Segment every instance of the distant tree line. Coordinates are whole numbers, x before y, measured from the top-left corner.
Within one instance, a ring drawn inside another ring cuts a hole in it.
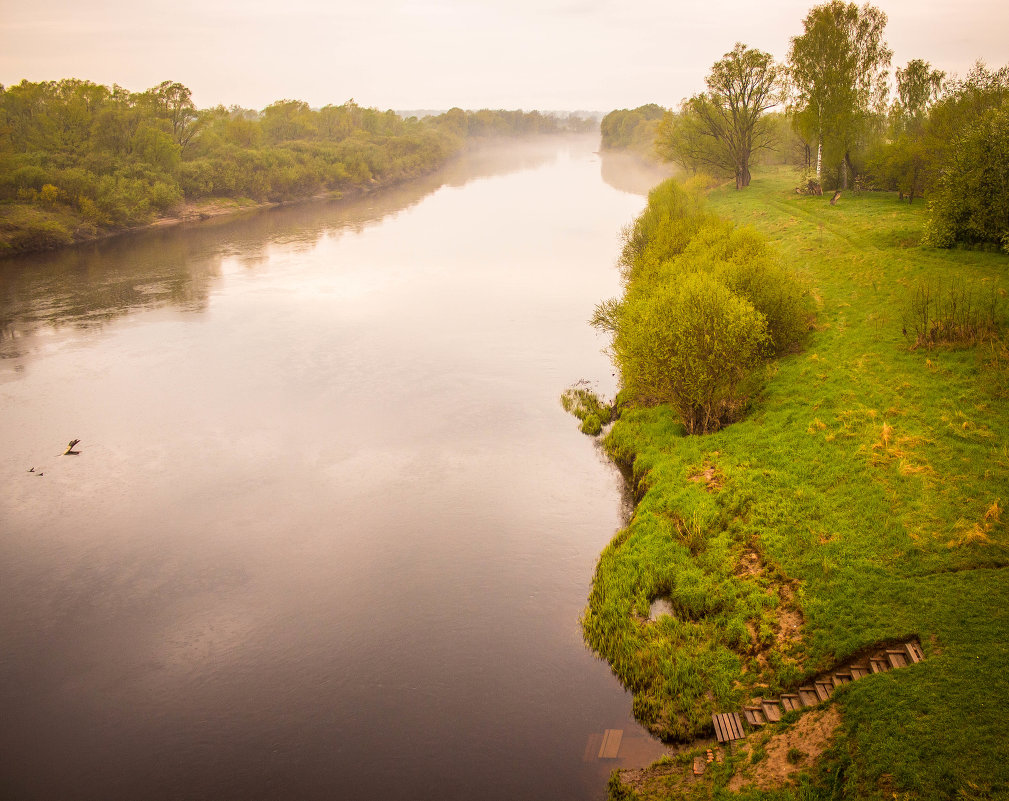
[[[938,246],[994,245],[1009,251],[1009,66],[992,70],[980,62],[963,78],[950,78],[923,59],[913,59],[890,78],[892,53],[884,38],[887,16],[875,7],[833,0],[811,8],[802,22],[802,33],[792,38],[787,63],[777,64],[770,55],[739,43],[711,67],[706,90],[687,99],[675,110],[664,110],[655,123],[655,105],[610,113],[603,121],[602,145],[643,150],[639,141],[654,125],[653,152],[691,172],[703,171],[735,180],[737,190],[748,186],[754,162],[792,163],[803,170],[801,190],[820,193],[825,189],[871,189],[893,191],[904,202],[926,197],[930,209],[925,242]],[[649,108],[648,117],[635,113]]]
[[[606,149],[628,149],[648,157],[654,157],[657,127],[666,110],[653,102],[631,110],[625,109],[612,111],[603,118],[600,125],[601,137],[601,148]]]
[[[434,170],[474,138],[556,133],[590,129],[595,123],[580,117],[561,117],[534,112],[453,109],[444,114],[418,119],[358,106],[354,101],[313,110],[302,101],[279,100],[259,112],[234,106],[197,109],[188,88],[171,80],[140,93],[74,79],[0,86],[0,253],[47,248],[146,223],[179,207],[184,202],[216,197],[279,202],[405,180]]]

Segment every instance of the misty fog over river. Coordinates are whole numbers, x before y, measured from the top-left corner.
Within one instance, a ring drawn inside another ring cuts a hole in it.
[[[646,186],[661,178],[632,161],[596,155],[597,136],[489,146],[426,179],[354,201],[312,203],[129,236],[51,254],[0,262],[0,780],[6,797],[25,799],[601,799],[609,771],[625,761],[596,759],[603,730],[623,729],[627,758],[645,760],[662,752],[633,721],[630,696],[583,644],[579,623],[597,556],[622,523],[621,477],[557,401],[566,386],[587,378],[611,396],[615,380],[600,337],[586,323],[596,302],[618,294],[619,231],[643,208]],[[71,438],[80,438],[80,456],[58,456]]]

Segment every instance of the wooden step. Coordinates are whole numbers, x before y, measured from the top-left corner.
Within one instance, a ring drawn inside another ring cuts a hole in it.
[[[904,646],[911,663],[918,663],[924,658],[924,654],[918,641],[910,641]]]
[[[852,681],[852,675],[849,673],[838,673],[831,676],[835,689],[843,685]]]
[[[758,706],[745,706],[743,710],[746,722],[753,726],[761,726],[766,724],[767,720],[764,714],[762,707]]]
[[[870,667],[873,673],[880,673],[888,671],[890,669],[889,662],[883,657],[874,657],[870,659]]]
[[[834,689],[832,681],[826,680],[817,680],[814,684],[815,689],[820,701],[824,701],[828,700]]]
[[[782,694],[780,698],[782,706],[786,712],[802,710],[804,704],[798,694]]]
[[[857,680],[865,677],[869,675],[871,671],[868,662],[864,664],[854,665],[851,668],[851,674],[852,680]]]
[[[720,713],[712,715],[713,722],[715,727],[716,737],[720,743],[742,739],[745,737],[742,722],[738,713]]]
[[[802,703],[806,706],[814,706],[821,702],[814,686],[808,685],[799,688],[799,696]]]
[[[782,711],[777,699],[761,699],[761,706],[767,721],[772,723],[781,721]]]
[[[887,659],[892,669],[897,669],[905,667],[909,664],[905,649],[888,649],[886,652]]]

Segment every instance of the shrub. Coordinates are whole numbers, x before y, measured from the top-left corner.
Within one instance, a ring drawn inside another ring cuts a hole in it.
[[[1002,314],[1001,296],[994,286],[980,286],[952,278],[948,284],[940,282],[922,282],[916,285],[904,310],[902,322],[905,336],[913,339],[912,349],[923,346],[929,348],[937,344],[972,344],[996,334]]]
[[[673,268],[682,271],[709,272],[719,278],[730,290],[749,301],[765,318],[773,352],[782,353],[798,342],[808,328],[808,292],[791,271],[786,269],[778,260],[764,237],[751,227],[736,228],[732,223],[710,219],[697,232]]]
[[[45,207],[51,209],[59,202],[63,199],[63,194],[60,189],[52,184],[47,183],[43,185],[38,194],[38,201]]]
[[[929,204],[930,219],[926,225],[923,243],[938,247],[949,247],[958,243],[969,245],[994,244],[1009,253],[1009,113],[1009,102],[1000,107],[991,109],[965,131],[950,149],[950,157]]]
[[[669,403],[679,414],[689,434],[709,432],[736,418],[743,404],[737,389],[771,344],[765,318],[746,300],[736,295],[714,277],[703,273],[690,273],[676,281],[629,294],[622,304],[613,343],[613,356],[621,372],[624,386],[645,402]]]
[[[671,178],[657,186],[649,193],[648,205],[645,210],[624,232],[624,244],[619,263],[625,282],[648,280],[661,264],[682,253],[696,233],[706,221],[715,219],[703,211],[703,198],[698,188],[686,189]]]

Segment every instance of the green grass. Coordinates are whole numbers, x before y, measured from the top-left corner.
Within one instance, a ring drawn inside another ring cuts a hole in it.
[[[790,176],[783,172],[755,180],[746,191],[719,190],[710,197],[715,212],[768,234],[784,260],[807,278],[817,303],[817,321],[802,350],[771,364],[744,420],[712,435],[688,438],[668,407],[625,410],[605,441],[613,457],[631,471],[639,500],[634,517],[601,555],[583,624],[587,640],[634,693],[634,714],[667,739],[686,740],[711,731],[710,712],[736,708],[744,698],[778,691],[875,643],[918,634],[928,658],[918,666],[858,681],[840,696],[845,737],[829,756],[832,772],[819,774],[817,786],[765,797],[942,799],[1009,797],[1009,736],[1004,724],[1009,687],[1009,497],[1009,355],[1003,342],[915,351],[902,333],[902,313],[917,282],[958,277],[1004,293],[1009,286],[1009,257],[994,252],[945,251],[919,247],[926,207],[900,204],[889,194],[845,194],[835,208],[825,198],[794,195]],[[668,596],[678,614],[647,622],[651,600]],[[799,622],[801,637],[785,636]]]

